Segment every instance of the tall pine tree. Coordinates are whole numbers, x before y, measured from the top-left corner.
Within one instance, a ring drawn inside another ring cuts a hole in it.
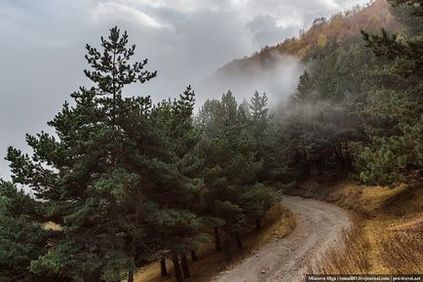
[[[409,178],[421,174],[421,168],[423,164],[423,32],[423,4],[420,0],[398,1],[390,1],[398,21],[402,22],[405,28],[403,32],[396,34],[383,30],[378,34],[362,33],[367,45],[379,59],[382,66],[373,70],[373,79],[377,82],[368,95],[368,99],[362,112],[366,128],[369,133],[371,142],[363,148],[357,159],[361,180],[366,183],[390,184],[405,181]]]
[[[33,150],[32,157],[14,148],[9,148],[7,158],[10,162],[14,181],[31,187],[38,198],[43,200],[46,207],[46,217],[61,225],[63,232],[53,240],[47,252],[31,264],[31,270],[39,275],[54,274],[62,280],[91,281],[115,281],[127,277],[131,281],[137,263],[150,257],[160,250],[170,248],[177,250],[186,245],[190,234],[178,238],[190,228],[199,226],[199,219],[186,208],[181,209],[182,204],[192,192],[191,187],[178,168],[178,154],[172,149],[166,132],[157,126],[153,112],[157,110],[157,106],[153,106],[150,97],[124,97],[124,87],[134,83],[143,83],[155,77],[157,73],[144,70],[148,60],[130,63],[135,50],[134,45],[128,47],[128,35],[115,27],[111,29],[108,38],[101,38],[102,52],[88,45],[86,58],[91,68],[84,73],[94,83],[91,88],[82,88],[70,96],[74,99],[74,105],[65,103],[61,112],[48,124],[55,129],[56,135],[51,135],[43,132],[34,136],[27,135],[27,143]],[[159,231],[160,236],[156,236],[155,231]]]

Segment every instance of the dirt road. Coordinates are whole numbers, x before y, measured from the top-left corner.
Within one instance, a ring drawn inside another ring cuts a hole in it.
[[[309,199],[305,199],[298,197],[286,196],[282,202],[283,205],[291,209],[295,215],[297,220],[297,227],[291,234],[284,238],[271,242],[251,257],[245,260],[230,271],[216,277],[214,281],[225,282],[253,282],[257,281],[282,282],[284,281],[289,282],[304,281],[304,276],[309,268],[315,266],[325,251],[334,246],[341,244],[342,230],[350,228],[351,220],[346,212],[340,208],[324,202]]]

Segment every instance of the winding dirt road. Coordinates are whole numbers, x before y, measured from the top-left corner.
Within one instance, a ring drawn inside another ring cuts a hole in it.
[[[282,282],[296,282],[304,281],[304,276],[309,268],[316,266],[321,256],[330,248],[340,244],[342,239],[342,231],[351,227],[351,221],[349,215],[342,209],[333,205],[320,201],[290,196],[286,196],[282,202],[283,205],[291,209],[296,216],[297,224],[296,228],[291,234],[284,238],[275,240],[267,245],[253,256],[245,260],[230,271],[217,276],[214,281],[225,282],[253,282],[257,281]]]

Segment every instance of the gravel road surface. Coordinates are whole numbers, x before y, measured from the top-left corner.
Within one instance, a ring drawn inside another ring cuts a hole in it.
[[[305,281],[304,276],[311,266],[313,269],[319,262],[319,260],[326,251],[333,247],[338,247],[342,242],[342,231],[348,229],[351,225],[351,221],[347,212],[336,206],[320,201],[291,196],[286,196],[282,202],[282,204],[292,210],[296,217],[297,223],[296,229],[285,238],[277,239],[270,243],[260,250],[254,255],[236,266],[231,270],[223,273],[213,279],[213,281],[226,282],[254,282],[258,281],[281,282],[299,282]]]

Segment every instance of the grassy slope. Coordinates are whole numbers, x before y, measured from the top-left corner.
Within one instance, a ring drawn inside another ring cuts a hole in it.
[[[296,187],[291,189],[288,193],[317,198],[338,204],[340,206],[350,210],[355,214],[355,225],[352,231],[345,235],[345,249],[333,250],[328,253],[324,262],[317,271],[325,273],[414,273],[419,273],[423,268],[423,188],[422,184],[401,185],[392,188],[377,186],[362,186],[353,181],[339,181],[334,183],[323,179],[313,179],[301,183]]]
[[[232,250],[232,262],[228,264],[224,252],[215,252],[213,243],[202,246],[198,254],[199,260],[190,264],[192,274],[192,278],[184,280],[187,281],[206,281],[221,272],[227,270],[235,265],[243,259],[252,255],[255,251],[260,249],[263,245],[276,238],[281,238],[289,234],[295,227],[295,221],[294,217],[290,211],[279,205],[272,207],[263,219],[262,228],[259,232],[253,230],[244,236],[243,241],[244,246],[242,250]],[[136,274],[135,281],[143,282],[174,281],[172,264],[170,260],[167,261],[168,270],[171,274],[163,279],[160,275],[160,267],[159,263],[154,263],[140,269]]]

